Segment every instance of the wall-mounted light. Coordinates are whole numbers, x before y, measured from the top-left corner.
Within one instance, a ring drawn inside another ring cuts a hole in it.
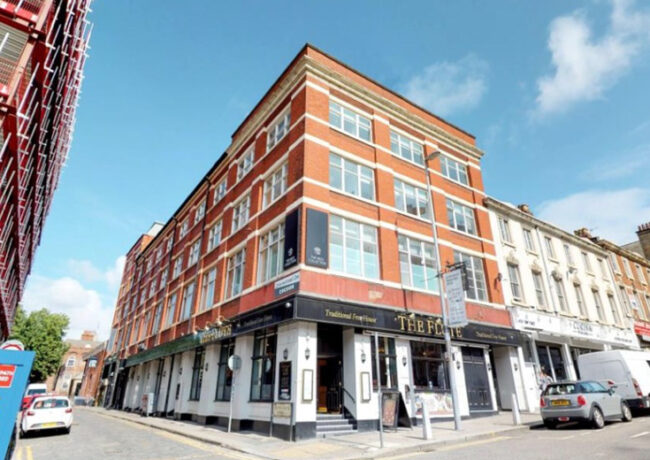
[[[210,363],[206,362],[205,365],[205,367],[204,368],[207,373],[208,370],[208,364]]]
[[[360,356],[362,364],[363,363],[367,362],[366,361],[366,357],[367,358],[366,354],[364,350],[361,351],[361,356]]]
[[[403,366],[406,366],[407,364],[407,360],[406,356],[403,356],[402,358],[402,362]]]
[[[305,359],[308,360],[309,360],[311,352],[309,347],[308,346],[305,350]]]
[[[179,375],[183,374],[182,373],[182,367],[183,366],[179,367]]]
[[[288,359],[288,350],[286,347],[283,351],[283,359],[286,360]]]
[[[284,305],[285,305],[285,308],[291,308],[292,306],[292,302],[287,301]]]

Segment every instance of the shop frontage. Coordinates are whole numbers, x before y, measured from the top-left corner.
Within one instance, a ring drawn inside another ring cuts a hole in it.
[[[555,381],[580,379],[578,358],[581,354],[612,349],[639,349],[639,343],[632,329],[626,329],[560,316],[555,316],[516,308],[511,310],[513,326],[526,334],[526,343],[523,348],[524,368],[523,374],[526,397],[531,408],[535,411],[539,410],[539,379],[542,370]]]
[[[520,332],[508,328],[472,323],[465,327],[452,329],[452,350],[445,350],[442,320],[438,317],[297,295],[234,319],[221,327],[199,332],[133,356],[126,362],[130,372],[125,398],[125,408],[139,411],[144,394],[153,401],[153,413],[226,426],[230,417],[233,430],[250,429],[293,440],[314,437],[338,419],[342,429],[373,430],[378,428],[378,385],[386,393],[391,393],[411,424],[422,419],[421,401],[426,399],[430,418],[443,420],[453,418],[447,357],[451,358],[458,388],[462,417],[491,414],[502,408],[500,401],[517,391],[518,355],[523,338]],[[505,398],[500,395],[501,388],[511,392]]]

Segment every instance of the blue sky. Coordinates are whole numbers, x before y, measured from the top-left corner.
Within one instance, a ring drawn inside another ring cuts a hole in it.
[[[44,305],[72,316],[70,336],[77,336],[82,328],[98,329],[102,338],[107,335],[121,272],[121,257],[154,220],[165,221],[227,146],[232,132],[304,44],[311,43],[385,85],[404,94],[475,135],[479,146],[484,149],[483,174],[487,194],[513,203],[529,203],[537,214],[569,230],[584,226],[621,244],[635,239],[635,225],[650,220],[650,24],[650,5],[645,2],[611,1],[385,2],[310,1],[306,2],[238,2],[138,0],[96,0],[91,16],[94,26],[73,144],[44,230],[23,303],[30,309]]]

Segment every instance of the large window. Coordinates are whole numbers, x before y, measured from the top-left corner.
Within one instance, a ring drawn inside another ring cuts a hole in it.
[[[582,290],[579,284],[574,284],[574,288],[576,297],[577,304],[579,309],[579,312],[581,316],[586,317],[588,316],[585,303],[582,292]]]
[[[377,238],[377,232],[375,227],[348,220],[338,216],[330,215],[329,222],[330,268],[334,270],[368,278],[379,278],[379,262]]]
[[[423,218],[428,219],[428,204],[426,191],[405,183],[397,179],[394,179],[394,187],[395,207],[401,211]]]
[[[444,346],[441,344],[410,341],[413,369],[414,385],[416,389],[443,390],[447,390],[450,388],[448,374],[444,359]]]
[[[162,301],[157,304],[155,311],[153,324],[152,329],[152,334],[156,334],[159,331],[160,327],[162,313],[163,303]]]
[[[329,169],[330,185],[334,188],[356,196],[370,200],[374,200],[374,173],[372,169],[352,161],[345,159],[338,155],[330,152],[329,163]]]
[[[204,217],[205,213],[206,205],[205,201],[204,201],[199,204],[195,213],[194,223],[196,224],[197,223]]]
[[[544,237],[544,239],[548,255],[549,258],[555,259],[556,257],[552,240],[550,237]]]
[[[173,277],[174,279],[178,277],[181,274],[182,270],[183,256],[182,254],[176,259],[175,259],[173,267]]]
[[[589,259],[589,255],[585,252],[582,252],[583,264],[584,262],[585,270],[588,272],[593,272],[593,270]]]
[[[536,250],[532,232],[531,230],[527,228],[523,228],[522,233],[523,231],[523,237],[526,249],[527,250],[533,252],[537,251]]]
[[[558,300],[558,304],[561,311],[567,313],[568,311],[568,307],[566,298],[566,294],[563,283],[561,279],[554,278],[555,287],[556,289],[556,293]]]
[[[439,289],[439,282],[436,270],[435,250],[432,244],[401,235],[399,235],[398,241],[401,281],[403,285],[437,292]]]
[[[231,395],[232,379],[233,372],[228,366],[228,359],[234,354],[235,342],[234,338],[221,343],[217,375],[217,382],[215,400],[222,401],[230,400]]]
[[[476,225],[475,221],[474,210],[469,207],[448,199],[446,200],[447,206],[447,214],[450,226],[457,230],[474,235],[476,234]]]
[[[478,257],[469,255],[454,250],[454,263],[465,262],[465,264],[467,275],[467,282],[468,288],[466,292],[467,299],[487,301],[487,296],[485,278],[482,259]]]
[[[283,271],[283,262],[284,238],[284,224],[281,224],[268,232],[260,238],[260,243],[258,269],[258,282],[262,283],[274,277]]]
[[[570,247],[568,244],[564,244],[563,246],[567,262],[568,265],[573,266],[575,265],[572,255],[572,252]]]
[[[227,191],[227,183],[226,179],[224,179],[220,182],[219,182],[215,188],[214,194],[214,198],[213,203],[215,204],[219,202],[225,195]]]
[[[201,293],[200,310],[202,311],[208,309],[212,307],[214,303],[215,284],[216,278],[216,268],[213,268],[207,273],[203,275]]]
[[[166,319],[166,325],[169,326],[173,324],[174,322],[175,313],[177,301],[177,293],[175,292],[170,298],[167,304]]]
[[[600,295],[598,291],[593,290],[592,292],[594,300],[594,305],[596,309],[597,315],[599,321],[605,321],[606,319],[604,315],[602,304],[602,300]]]
[[[534,284],[538,306],[539,307],[546,307],[547,304],[543,280],[541,273],[533,270],[532,272],[532,276]]]
[[[209,230],[208,241],[208,245],[207,250],[210,251],[217,247],[220,244],[222,236],[222,226],[223,222],[221,219]]]
[[[159,289],[161,289],[166,286],[168,274],[168,270],[167,268],[162,271],[160,278]]]
[[[509,279],[512,296],[515,301],[523,302],[524,299],[522,289],[519,271],[518,266],[514,264],[508,263],[507,265],[508,269]]]
[[[333,101],[329,101],[329,119],[330,125],[351,135],[369,142],[371,139],[371,124],[369,119]]]
[[[247,223],[249,219],[250,203],[250,195],[247,195],[244,199],[240,200],[233,208],[232,231],[234,232],[243,227]]]
[[[273,328],[255,332],[252,362],[251,387],[251,401],[271,401],[273,398],[273,393],[275,369],[276,339],[276,332]]]
[[[628,278],[633,279],[633,275],[629,262],[626,258],[622,258],[623,262],[623,265],[625,270],[625,274],[626,274]]]
[[[285,113],[280,116],[268,130],[267,147],[267,151],[272,149],[289,131],[290,127],[290,112],[288,109]]]
[[[191,315],[194,301],[195,293],[195,286],[197,282],[193,281],[186,287],[183,294],[182,305],[182,311],[181,320],[188,319]]]
[[[238,162],[237,167],[237,180],[241,180],[251,169],[253,165],[254,159],[254,148],[255,147],[251,146],[248,151],[244,154]]]
[[[245,249],[242,249],[228,259],[226,289],[226,298],[233,297],[241,293],[245,266]]]
[[[286,192],[287,184],[288,164],[285,162],[282,166],[275,170],[264,182],[263,205],[264,209]]]
[[[382,337],[378,337],[378,349],[376,351],[374,338],[371,338],[371,355],[374,360],[378,350],[379,364],[380,380],[382,388],[393,389],[398,389],[396,355],[394,338]],[[373,388],[377,389],[376,365],[372,365],[372,370]]]
[[[461,163],[450,158],[444,155],[440,155],[441,170],[442,174],[446,177],[456,182],[458,182],[464,185],[469,185],[467,170],[466,166]]]
[[[391,151],[395,154],[403,158],[422,166],[424,163],[423,148],[422,144],[412,140],[410,138],[391,130],[390,135]]]
[[[188,267],[193,265],[197,263],[199,259],[200,255],[201,240],[199,239],[193,243],[190,249],[188,260]]]
[[[510,230],[509,226],[509,222],[507,219],[503,218],[498,218],[499,227],[501,239],[504,242],[512,242]]]
[[[614,297],[611,293],[607,295],[609,305],[612,312],[613,317],[616,324],[622,324],[621,317],[615,302]],[[648,298],[646,295],[646,303],[648,303]]]
[[[201,389],[203,377],[203,371],[205,356],[205,352],[204,348],[200,347],[196,349],[194,361],[192,369],[192,377],[191,382],[190,395],[189,399],[192,401],[198,401],[200,398]]]

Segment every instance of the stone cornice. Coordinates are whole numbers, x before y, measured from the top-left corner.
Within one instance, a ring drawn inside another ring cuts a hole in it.
[[[488,208],[500,214],[508,216],[538,228],[548,234],[569,242],[584,249],[594,252],[604,257],[608,256],[606,251],[601,247],[595,243],[579,237],[570,232],[564,230],[549,223],[539,219],[514,207],[491,197],[486,197],[483,204]]]
[[[626,258],[647,268],[650,268],[650,261],[641,255],[623,248],[608,240],[597,237],[592,238],[593,243],[597,245],[606,250],[613,252]]]

